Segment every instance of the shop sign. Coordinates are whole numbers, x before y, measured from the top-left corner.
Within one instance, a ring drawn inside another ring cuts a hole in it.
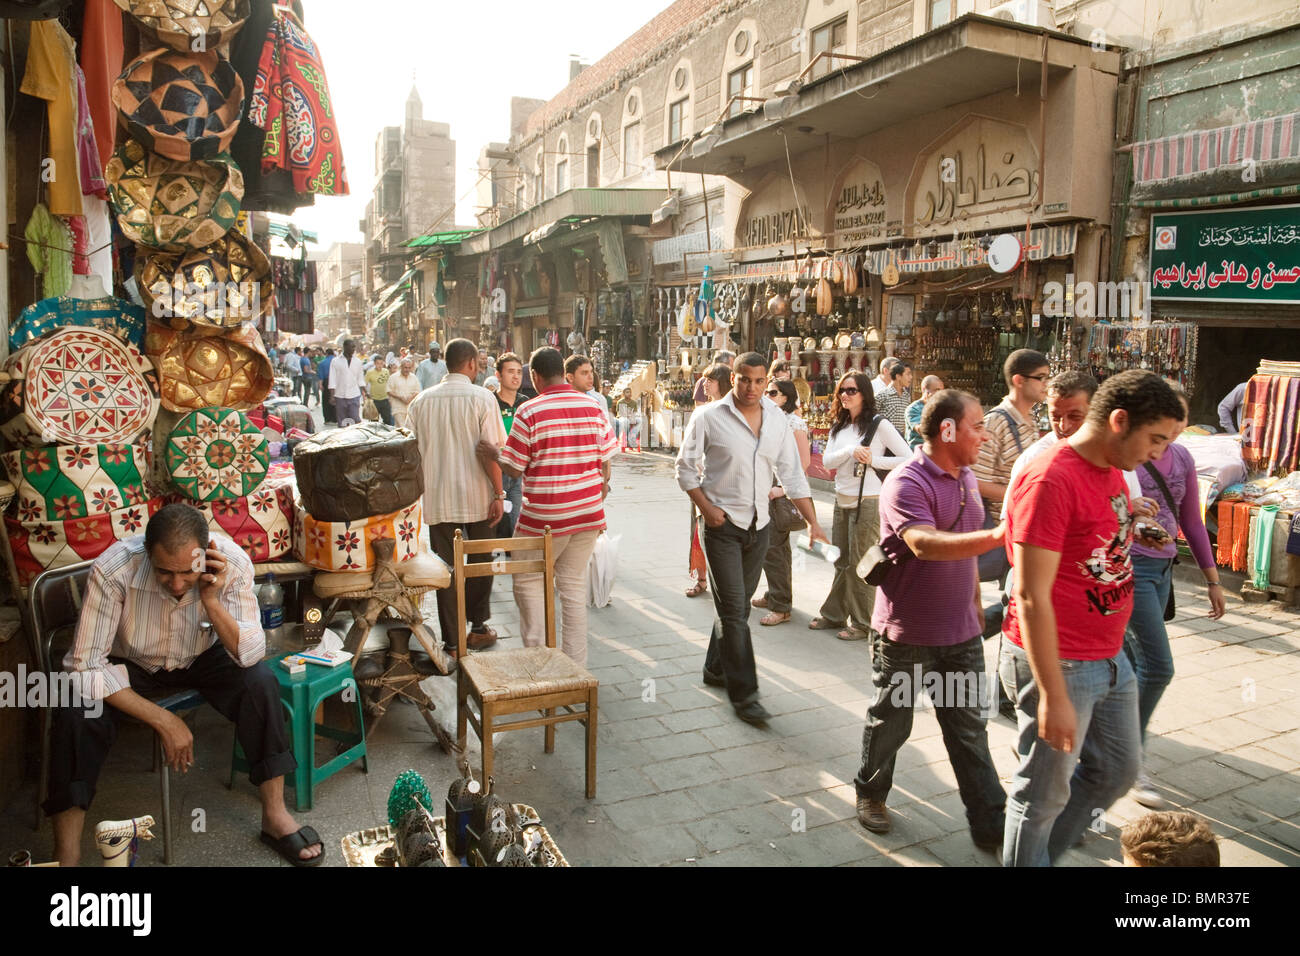
[[[866,161],[859,161],[844,175],[838,195],[834,198],[833,221],[837,245],[846,245],[885,237],[886,195],[880,170],[876,164]]]
[[[967,125],[926,158],[912,204],[915,222],[920,225],[940,224],[967,215],[996,212],[1002,206],[1022,203],[1033,197],[1037,185],[1036,154],[1024,127],[980,117]]]
[[[1151,298],[1203,302],[1249,302],[1300,303],[1300,204],[1224,210],[1153,214],[1151,226]]]
[[[745,202],[736,233],[736,246],[743,247],[783,245],[821,235],[820,223],[814,220],[810,208],[794,196],[790,182],[783,174],[778,177],[774,173],[769,186],[753,193]]]

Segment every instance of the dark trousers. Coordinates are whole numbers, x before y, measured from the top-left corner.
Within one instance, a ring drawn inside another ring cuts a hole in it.
[[[767,583],[766,601],[768,610],[779,613],[790,613],[792,609],[792,556],[789,532],[778,531],[769,524],[769,545],[765,556],[763,568]]]
[[[936,682],[935,712],[973,834],[981,841],[997,842],[1004,831],[1006,798],[988,748],[986,725],[981,713],[988,688],[981,636],[949,646],[925,646],[896,643],[873,633],[872,678],[877,695],[868,710],[863,733],[862,764],[854,783],[859,797],[885,802],[891,789],[897,753],[911,734],[914,701]]]
[[[391,403],[389,399],[374,399],[374,404],[382,422],[391,426],[394,424],[391,407]]]
[[[337,423],[337,417],[334,405],[333,394],[333,390],[327,387],[322,384],[322,394],[321,403],[323,419],[324,422]]]
[[[707,557],[709,578],[717,617],[714,623],[704,666],[706,670],[724,677],[729,698],[734,706],[742,707],[759,698],[756,668],[748,619],[751,608],[750,601],[756,589],[768,546],[769,526],[759,530],[752,527],[742,530],[727,520],[718,529],[705,526],[703,546]]]
[[[236,736],[250,764],[250,779],[254,786],[295,771],[297,764],[286,729],[277,680],[265,662],[246,668],[237,665],[219,642],[194,660],[188,668],[150,673],[132,661],[112,661],[126,666],[132,690],[145,697],[158,698],[186,690],[198,690],[213,708],[236,724]],[[52,726],[49,790],[43,807],[50,816],[76,806],[85,809],[91,804],[100,772],[125,715],[110,703],[106,703],[99,717],[86,717],[84,705],[56,709]]]
[[[451,568],[454,561],[454,535],[457,530],[461,530],[463,538],[469,540],[482,540],[496,537],[496,526],[485,520],[461,524],[445,523],[428,525],[432,550]],[[483,631],[490,616],[491,577],[466,579],[465,586],[466,616],[472,631]],[[458,648],[456,593],[453,585],[436,591],[441,635],[446,647],[452,649]],[[492,554],[469,555],[469,563],[489,562],[493,559]]]

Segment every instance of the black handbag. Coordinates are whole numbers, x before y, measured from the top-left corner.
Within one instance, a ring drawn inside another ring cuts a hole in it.
[[[806,523],[796,507],[788,497],[783,495],[777,498],[769,499],[769,513],[771,524],[777,533],[793,533],[806,528]]]
[[[1143,465],[1159,486],[1172,515],[1177,518],[1177,509],[1174,503],[1172,495],[1163,477],[1152,463],[1148,462]],[[1163,620],[1167,622],[1172,621],[1176,615],[1176,604],[1175,593],[1172,582],[1172,569],[1169,594],[1163,616]],[[1172,564],[1178,564],[1177,557],[1172,560]]]

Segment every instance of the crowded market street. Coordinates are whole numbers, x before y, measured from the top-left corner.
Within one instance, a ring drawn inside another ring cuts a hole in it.
[[[543,754],[541,729],[505,735],[497,751],[497,786],[533,805],[571,861],[589,866],[832,865],[997,866],[997,858],[972,846],[954,776],[932,710],[918,708],[912,736],[900,753],[890,806],[895,828],[885,836],[865,832],[855,819],[853,775],[858,768],[863,716],[871,693],[868,642],[844,642],[805,627],[831,581],[830,565],[814,557],[796,558],[794,619],[776,628],[752,627],[764,704],[774,716],[766,730],[736,721],[723,691],[702,685],[699,675],[714,609],[709,598],[685,598],[687,506],[666,455],[643,453],[618,456],[608,504],[610,533],[619,538],[619,567],[610,607],[589,610],[589,667],[601,682],[598,796],[581,800],[582,734],[572,727],[558,731],[555,754]],[[1295,613],[1275,602],[1244,604],[1233,593],[1224,619],[1203,618],[1204,590],[1177,578],[1179,616],[1169,627],[1177,674],[1153,720],[1147,762],[1172,808],[1186,808],[1208,819],[1218,837],[1224,866],[1300,865],[1300,808],[1295,799],[1295,775],[1300,772],[1300,646]],[[230,726],[207,712],[196,722],[196,767],[172,782],[173,813],[179,822],[175,861],[182,865],[265,865],[272,862],[246,823],[257,795],[243,778],[228,790]],[[317,810],[300,815],[336,849],[342,834],[385,823],[388,792],[397,773],[412,767],[437,785],[455,775],[453,759],[440,751],[414,706],[395,706],[370,739],[369,774],[354,765],[318,786]],[[145,727],[126,727],[104,773],[96,805],[100,818],[127,818],[141,812],[140,794],[153,798]],[[1063,866],[1119,865],[1119,829],[1145,812],[1127,796],[1114,805]],[[1014,723],[997,715],[988,723],[989,747],[1004,785],[1016,765]],[[518,646],[518,614],[504,578],[493,593],[492,622],[502,636],[494,651]],[[30,840],[30,784],[0,819],[0,843],[17,846]],[[141,865],[161,863],[161,840],[140,844]],[[829,525],[830,494],[814,492],[822,522]],[[997,638],[985,644],[990,669],[996,662]],[[338,852],[329,852],[324,865],[345,865]]]

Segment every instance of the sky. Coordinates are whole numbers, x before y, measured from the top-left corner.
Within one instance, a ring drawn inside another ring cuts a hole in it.
[[[325,252],[333,242],[362,240],[358,226],[374,186],[374,143],[383,126],[401,125],[413,76],[424,106],[424,119],[448,123],[456,143],[457,225],[473,224],[475,163],[482,145],[509,140],[509,103],[512,96],[550,99],[567,85],[571,53],[592,64],[671,4],[671,0],[623,0],[600,4],[575,0],[480,0],[466,3],[436,0],[308,0],[305,25],[321,53],[336,112],[351,195],[344,197],[317,197],[314,207],[299,208],[292,221],[320,237],[315,251]]]

